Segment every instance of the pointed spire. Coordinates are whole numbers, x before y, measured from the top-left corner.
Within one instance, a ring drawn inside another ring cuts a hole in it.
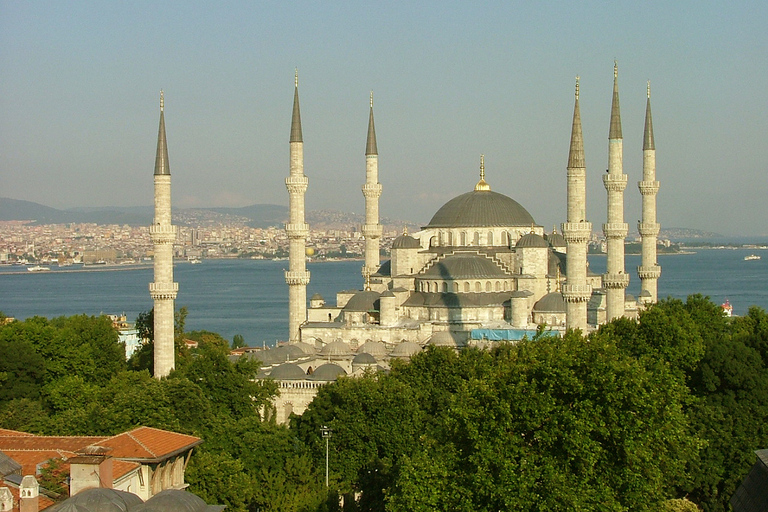
[[[296,68],[295,75],[295,89],[291,129],[290,142],[303,142],[300,114],[298,87],[298,71]]]
[[[366,155],[377,155],[377,147],[375,131],[374,124],[373,101],[373,91],[371,91],[370,96],[370,107],[369,122],[367,138],[366,151]]]
[[[618,82],[618,70],[617,61],[614,61],[614,75],[613,94],[611,114],[609,134],[609,139],[622,139],[622,132],[620,114]]]
[[[655,146],[653,133],[652,120],[650,98],[650,81],[648,81],[647,86],[647,101],[645,123],[644,133],[643,150],[655,150]]]
[[[157,175],[170,175],[170,171],[166,135],[164,117],[164,94],[162,90],[160,92],[160,116],[158,136],[156,158],[154,174]]]
[[[490,187],[485,180],[484,155],[481,155],[480,170],[480,180],[475,187],[475,191],[490,191]]]
[[[585,168],[582,129],[581,125],[579,103],[579,78],[577,75],[576,79],[574,111],[572,129],[571,140],[568,163],[568,168]]]

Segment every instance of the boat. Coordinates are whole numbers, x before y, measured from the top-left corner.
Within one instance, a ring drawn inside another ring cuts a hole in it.
[[[50,271],[50,269],[51,268],[38,265],[33,266],[27,268],[28,272],[33,272]]]
[[[191,258],[187,261],[191,264],[200,264],[201,262],[201,260],[196,258]]]
[[[760,260],[761,258],[761,256],[753,254],[751,254],[749,255],[744,257],[744,261]]]

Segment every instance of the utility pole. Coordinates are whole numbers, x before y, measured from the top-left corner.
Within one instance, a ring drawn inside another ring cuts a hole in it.
[[[326,426],[321,426],[321,432],[322,438],[326,440],[326,474],[325,479],[326,487],[329,488],[329,440],[332,435],[332,429]]]

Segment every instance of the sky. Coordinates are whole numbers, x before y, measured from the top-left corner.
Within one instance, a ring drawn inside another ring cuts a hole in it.
[[[308,208],[364,213],[365,147],[370,94],[373,90],[383,216],[425,224],[444,202],[475,187],[481,154],[485,155],[486,178],[492,189],[519,201],[547,231],[565,220],[566,174],[576,75],[580,75],[580,102],[588,180],[588,217],[597,232],[606,218],[606,193],[601,179],[606,170],[614,59],[618,62],[625,172],[629,176],[625,199],[625,219],[633,230],[640,216],[643,130],[647,79],[651,84],[658,181],[658,221],[665,227],[686,227],[733,235],[768,235],[768,55],[768,2],[675,1],[553,2],[352,1],[348,2],[42,1],[0,1],[0,196],[37,202],[54,207],[151,205],[161,88],[165,94],[165,113],[174,207],[235,207],[261,203],[286,205],[290,126],[295,68],[299,73]]]

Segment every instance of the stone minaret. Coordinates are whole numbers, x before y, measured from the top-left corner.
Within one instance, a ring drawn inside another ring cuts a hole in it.
[[[568,329],[580,329],[585,332],[587,328],[587,303],[591,295],[591,287],[587,282],[587,244],[591,234],[591,223],[586,221],[586,173],[579,105],[579,80],[577,76],[575,91],[575,101],[570,148],[567,171],[567,221],[562,224],[562,232],[567,245],[566,264],[566,282],[563,286],[562,292],[566,305],[566,325]]]
[[[365,206],[366,216],[365,223],[362,227],[362,233],[365,238],[365,261],[362,272],[364,282],[368,282],[370,275],[378,270],[380,262],[379,254],[380,250],[380,240],[382,233],[382,228],[379,222],[379,198],[383,187],[378,182],[378,154],[374,124],[373,103],[373,95],[371,91],[369,120],[366,149],[366,181],[362,188],[365,199]]]
[[[310,274],[306,269],[306,241],[309,231],[309,227],[305,220],[305,203],[304,199],[308,184],[308,178],[304,175],[303,154],[303,141],[300,114],[298,88],[298,72],[295,74],[295,88],[290,139],[290,174],[285,180],[287,189],[289,193],[289,221],[286,225],[286,232],[289,239],[289,269],[285,273],[285,277],[289,290],[289,342],[295,343],[300,341],[300,327],[306,320],[306,288],[310,279]]]
[[[177,236],[177,227],[171,224],[171,181],[164,118],[164,98],[161,90],[160,107],[160,117],[154,177],[154,221],[150,229],[150,234],[154,247],[154,282],[149,284],[150,294],[154,302],[154,377],[159,378],[166,377],[175,366],[174,329],[174,304],[179,285],[173,281],[173,245]]]
[[[660,226],[656,221],[656,198],[659,188],[659,183],[656,179],[655,150],[652,122],[650,98],[650,82],[647,84],[647,101],[644,134],[643,151],[643,180],[637,182],[642,196],[642,219],[638,224],[638,230],[642,239],[642,257],[641,264],[638,268],[638,275],[641,281],[641,290],[640,301],[644,304],[654,303],[658,300],[657,289],[657,281],[661,274],[661,268],[657,262],[656,247]]]
[[[624,193],[627,183],[627,175],[623,173],[623,143],[620,114],[617,69],[618,64],[614,63],[614,75],[613,94],[609,134],[608,171],[602,178],[607,192],[607,222],[603,226],[607,247],[607,268],[603,278],[603,286],[606,290],[607,300],[606,316],[607,321],[623,316],[625,311],[625,290],[629,283],[629,275],[625,273],[624,250],[624,243],[629,228],[624,221]]]

